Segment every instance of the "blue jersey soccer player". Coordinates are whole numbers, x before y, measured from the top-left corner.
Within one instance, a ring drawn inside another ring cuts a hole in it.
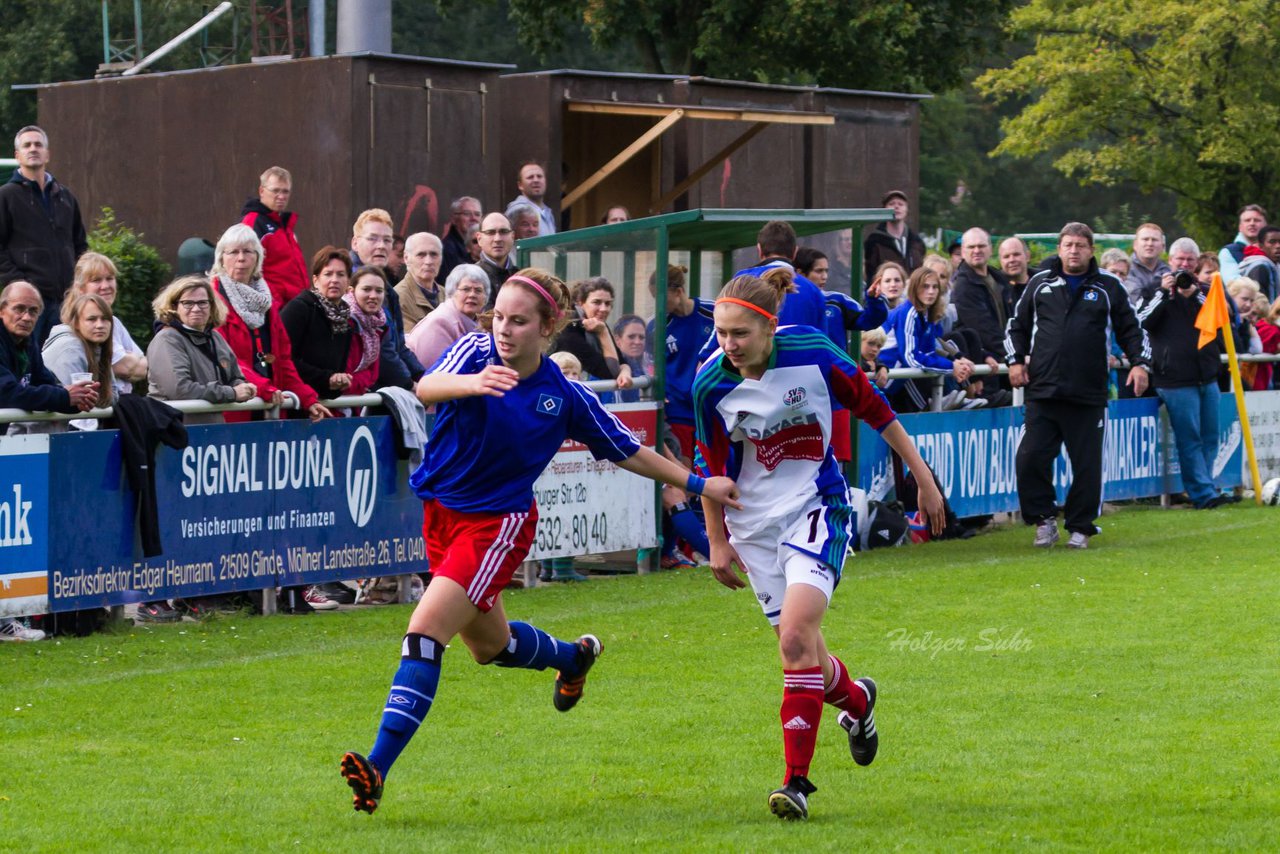
[[[839,404],[876,429],[918,477],[920,510],[937,533],[944,522],[943,500],[921,457],[885,399],[850,357],[817,329],[806,326],[779,326],[775,310],[791,283],[791,271],[781,267],[757,276],[738,275],[725,286],[714,306],[718,348],[698,372],[694,385],[698,449],[707,471],[735,478],[742,493],[744,508],[722,507],[710,494],[703,496],[714,576],[731,590],[745,586],[732,565],[746,574],[766,616],[777,632],[784,676],[781,713],[786,769],[782,787],[770,794],[770,810],[785,820],[808,817],[808,795],[816,790],[808,778],[824,701],[839,708],[855,762],[870,765],[879,746],[873,716],[877,688],[870,678],[852,679],[842,661],[827,651],[820,625],[841,573],[853,533],[846,484],[830,448],[833,414]]]
[[[411,617],[375,743],[367,758],[351,751],[342,758],[341,771],[353,791],[354,808],[371,813],[377,808],[388,772],[423,721],[435,697],[444,649],[459,634],[477,663],[558,671],[553,698],[556,709],[568,712],[580,699],[587,674],[603,648],[592,634],[567,643],[523,622],[508,622],[500,595],[529,550],[538,518],[532,485],[567,437],[582,443],[599,459],[607,459],[632,472],[737,506],[735,485],[725,477],[704,480],[641,445],[589,390],[568,380],[542,352],[562,326],[571,301],[562,281],[538,269],[525,269],[510,277],[499,291],[492,314],[492,333],[471,333],[454,343],[419,382],[416,391],[422,403],[438,405],[435,423],[422,463],[409,482],[424,502],[424,535],[433,578]]]

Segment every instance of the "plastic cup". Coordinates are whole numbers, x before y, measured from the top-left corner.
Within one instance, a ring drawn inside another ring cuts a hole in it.
[[[75,372],[71,374],[71,379],[72,385],[75,385],[83,383],[88,383],[93,381],[93,374],[90,372]]]

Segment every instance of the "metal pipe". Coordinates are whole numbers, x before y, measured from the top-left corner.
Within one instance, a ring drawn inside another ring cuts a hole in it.
[[[325,0],[309,0],[308,20],[309,24],[309,55],[313,57],[326,56],[326,5]]]
[[[391,0],[338,0],[337,13],[336,52],[340,54],[361,53],[391,53]]]
[[[122,76],[133,76],[165,56],[182,43],[211,24],[215,20],[233,8],[233,4],[228,0],[223,0],[217,7],[191,26],[134,66],[124,71]]]

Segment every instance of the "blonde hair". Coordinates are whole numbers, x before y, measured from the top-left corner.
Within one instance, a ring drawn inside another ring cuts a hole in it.
[[[581,362],[578,357],[571,353],[566,351],[558,351],[549,355],[548,358],[558,366],[562,372],[573,371],[580,375],[583,373],[583,367]]]
[[[356,220],[353,226],[353,237],[360,237],[364,226],[371,222],[375,222],[385,225],[394,232],[394,224],[390,215],[385,209],[374,208],[363,211]]]
[[[749,274],[739,275],[730,280],[720,292],[718,299],[737,299],[751,304],[776,317],[786,294],[796,291],[794,283],[794,273],[791,268],[780,265],[767,270],[760,276]]]
[[[883,346],[887,339],[887,336],[883,329],[878,327],[861,333],[860,340],[860,344],[870,344]]]
[[[1252,314],[1255,319],[1268,319],[1271,309],[1271,301],[1266,295],[1260,292],[1255,296]]]
[[[162,323],[168,324],[178,322],[177,311],[177,304],[182,294],[189,290],[198,288],[204,290],[210,301],[210,307],[207,330],[217,328],[225,322],[227,314],[226,309],[221,300],[215,293],[208,279],[200,275],[187,275],[179,278],[164,287],[154,299],[152,305],[156,319]]]
[[[1245,277],[1238,277],[1230,282],[1226,288],[1229,295],[1234,298],[1247,292],[1255,298],[1260,295],[1260,290],[1257,283],[1252,279]]]
[[[70,291],[77,293],[83,293],[85,287],[90,280],[100,277],[105,273],[118,279],[118,269],[110,258],[98,252],[86,251],[78,260],[74,268],[73,281]]]

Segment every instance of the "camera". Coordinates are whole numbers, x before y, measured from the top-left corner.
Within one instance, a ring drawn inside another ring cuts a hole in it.
[[[1184,270],[1176,273],[1174,277],[1174,283],[1175,287],[1180,289],[1199,288],[1199,282],[1193,273]]]

